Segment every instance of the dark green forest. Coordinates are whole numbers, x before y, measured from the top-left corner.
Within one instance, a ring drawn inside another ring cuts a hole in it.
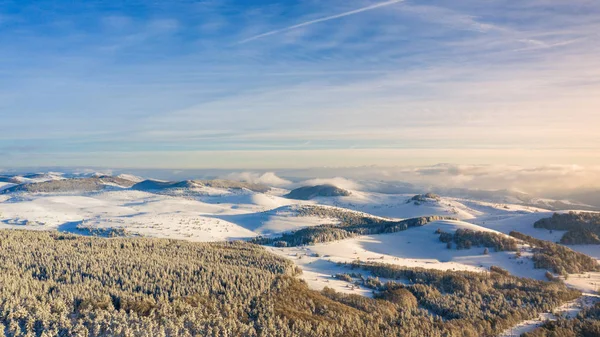
[[[549,270],[556,274],[562,275],[587,272],[600,271],[600,264],[594,259],[584,254],[575,251],[562,245],[547,241],[537,239],[515,231],[511,232],[509,237],[498,233],[459,229],[452,233],[445,232],[439,229],[434,233],[439,234],[439,240],[444,243],[447,243],[448,248],[465,249],[469,249],[473,247],[482,247],[491,248],[497,251],[513,251],[520,255],[518,246],[519,240],[523,243],[530,245],[534,254],[532,258],[535,268]]]
[[[556,274],[564,275],[568,274],[589,272],[594,271],[600,271],[600,264],[594,259],[582,253],[576,252],[569,248],[562,245],[534,238],[518,232],[512,231],[509,235],[532,245],[534,254],[533,261],[536,268],[550,270]]]
[[[434,221],[443,220],[457,220],[453,218],[441,216],[428,216],[396,221],[372,216],[362,213],[327,207],[311,206],[304,206],[299,211],[298,216],[313,216],[338,219],[340,223],[333,225],[323,225],[305,228],[289,233],[285,233],[278,237],[259,237],[252,239],[253,243],[261,244],[265,245],[270,244],[281,247],[296,246],[326,242],[336,241],[361,235],[368,235],[399,232],[412,227],[422,226]]]
[[[99,238],[68,235],[55,232],[11,231],[0,231],[0,331],[6,336],[431,336],[491,336],[519,321],[549,310],[581,295],[558,282],[543,282],[518,278],[500,273],[466,273],[436,271],[423,269],[413,270],[383,265],[362,265],[354,267],[369,270],[376,276],[406,279],[410,285],[370,283],[376,298],[340,294],[328,288],[321,292],[310,290],[304,282],[295,277],[300,271],[289,261],[271,254],[259,246],[247,243],[198,243],[161,239],[131,238]]]
[[[567,231],[561,238],[560,243],[565,244],[596,244],[600,245],[600,213],[578,212],[570,212],[564,214],[554,213],[552,217],[541,219],[534,223],[534,228],[542,228],[550,230],[556,230]]]
[[[444,243],[451,244],[453,243],[456,249],[469,249],[473,247],[481,247],[492,248],[496,251],[518,251],[517,241],[504,235],[492,232],[475,231],[467,229],[459,228],[453,233],[444,232],[440,229],[436,230],[436,234],[439,234],[439,240]],[[452,244],[447,247],[451,248]]]

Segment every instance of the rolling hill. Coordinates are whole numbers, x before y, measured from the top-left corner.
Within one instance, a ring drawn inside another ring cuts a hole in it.
[[[42,182],[31,182],[5,187],[0,198],[0,229],[19,229],[54,231],[92,236],[130,236],[213,242],[242,240],[264,243],[268,252],[287,258],[304,271],[301,276],[312,289],[334,288],[337,292],[374,297],[373,290],[346,277],[336,278],[337,274],[351,274],[348,265],[359,263],[381,263],[397,267],[486,274],[497,267],[515,276],[544,281],[547,277],[545,269],[535,268],[533,247],[522,241],[516,250],[497,251],[492,246],[447,244],[441,241],[441,233],[490,233],[492,238],[505,237],[514,230],[539,239],[555,242],[560,240],[566,231],[533,227],[537,220],[553,216],[554,211],[528,205],[486,201],[470,198],[428,194],[399,194],[340,189],[332,185],[309,186],[291,191],[259,184],[221,180],[188,180],[173,182],[146,180],[137,182],[119,177],[96,176],[83,178],[63,178]],[[566,282],[571,286],[586,292],[594,291],[596,283],[600,284],[600,273],[594,272],[570,276]],[[272,245],[283,237],[305,236],[309,238],[295,247],[276,247]],[[572,250],[600,259],[600,251],[585,245],[568,245]],[[323,240],[331,232],[338,233]]]
[[[314,199],[320,197],[329,197],[350,196],[351,192],[337,187],[333,185],[324,184],[326,185],[305,186],[297,188],[291,191],[286,196],[287,198],[299,200],[309,200]]]

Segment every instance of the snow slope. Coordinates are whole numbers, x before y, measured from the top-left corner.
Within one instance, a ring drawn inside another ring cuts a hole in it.
[[[467,220],[480,226],[508,234],[512,231],[517,231],[530,236],[543,240],[554,242],[559,242],[566,231],[550,230],[540,228],[536,228],[532,225],[541,218],[551,217],[555,212],[538,210],[533,213],[497,214],[491,213],[485,214],[474,219]],[[596,245],[567,245],[569,248],[600,260],[600,246]],[[563,213],[568,211],[561,211],[557,213]]]
[[[46,173],[39,173],[20,176],[20,175],[13,176],[14,181],[20,183],[36,183],[49,181],[60,180],[66,179],[62,173],[58,172],[50,172]]]
[[[351,262],[355,260],[376,262],[431,269],[448,270],[487,271],[491,265],[499,266],[518,276],[543,279],[545,271],[533,269],[533,264],[526,253],[520,258],[515,258],[515,252],[491,252],[487,255],[483,254],[484,248],[474,248],[466,250],[447,249],[445,244],[439,241],[439,236],[434,233],[439,228],[447,232],[452,232],[459,228],[469,229],[479,231],[495,231],[461,221],[451,221],[443,220],[391,234],[370,235],[334,242],[316,244],[311,246],[282,248],[268,248],[272,251],[282,256],[290,257],[307,273],[303,277],[308,283],[317,288],[321,288],[327,286],[331,287],[332,272],[338,270],[336,264],[340,262]],[[299,260],[296,256],[303,256]]]
[[[340,222],[336,219],[330,218],[325,218],[314,216],[299,216],[297,204],[293,206],[285,206],[263,212],[215,216],[218,218],[236,224],[263,236],[268,235],[291,231],[307,227],[325,224],[335,224]]]
[[[214,241],[253,237],[254,233],[242,227],[211,216],[217,214],[237,213],[236,209],[197,201],[129,190],[94,193],[79,195],[48,195],[10,200],[0,203],[0,228],[47,229],[69,231],[76,222],[99,228],[124,228],[131,232],[149,236],[184,239],[196,241]]]
[[[5,182],[0,182],[0,191],[4,190],[5,189],[9,188],[16,185],[16,184]]]
[[[484,256],[482,247],[468,250],[448,250],[434,233],[437,228],[450,231],[462,228],[484,231],[493,231],[506,234],[514,230],[545,240],[557,241],[564,233],[532,228],[535,221],[552,215],[551,211],[529,206],[488,202],[459,198],[439,197],[416,202],[412,200],[413,194],[387,194],[352,190],[349,196],[321,197],[306,201],[294,200],[283,197],[289,190],[278,188],[261,193],[242,188],[224,188],[199,185],[192,188],[182,188],[166,191],[141,191],[126,188],[96,192],[63,193],[59,194],[24,192],[0,195],[0,228],[15,228],[37,230],[55,230],[81,233],[81,228],[98,229],[123,229],[132,234],[197,241],[211,241],[247,239],[260,235],[268,236],[312,226],[338,223],[336,219],[313,216],[299,216],[298,208],[309,205],[342,207],[342,211],[357,211],[376,216],[398,219],[435,215],[456,217],[462,221],[441,221],[391,234],[362,236],[340,241],[293,248],[267,248],[278,254],[293,259],[304,271],[304,277],[310,285],[316,288],[327,286],[346,292],[356,292],[368,295],[371,291],[348,288],[348,283],[332,279],[331,275],[341,271],[336,262],[349,262],[357,259],[424,268],[481,271],[488,270],[491,265],[497,265],[518,276],[542,279],[545,271],[534,269],[526,251],[521,258],[515,258],[515,252],[492,252]],[[578,288],[591,291],[600,286],[600,273],[569,277],[568,282]],[[600,246],[572,246],[570,248],[600,259]],[[35,179],[49,178],[40,174]],[[0,189],[9,185],[2,183]]]
[[[350,196],[332,197],[322,197],[314,198],[313,201],[318,204],[335,206],[350,209],[384,217],[401,219],[432,215],[439,215],[450,216],[463,219],[472,218],[474,215],[464,210],[465,208],[457,202],[453,200],[444,198],[438,201],[430,201],[417,204],[407,201],[415,195],[403,194],[385,194],[352,190]]]
[[[410,200],[415,194],[387,194],[354,190],[348,196],[320,197],[305,201],[285,198],[289,190],[277,187],[261,193],[244,188],[226,188],[196,184],[190,188],[180,188],[163,191],[138,190],[122,188],[97,192],[57,193],[41,193],[25,192],[0,194],[0,229],[56,230],[77,233],[87,233],[83,229],[124,229],[128,234],[195,241],[214,241],[248,239],[259,235],[268,236],[312,226],[338,223],[338,219],[313,216],[302,216],[298,210],[305,206],[339,207],[342,211],[363,212],[373,216],[401,219],[435,215],[455,217],[460,221],[438,221],[419,227],[414,227],[397,233],[361,236],[334,242],[322,243],[309,246],[284,248],[266,247],[269,251],[292,260],[303,270],[302,278],[314,289],[329,287],[341,292],[372,296],[372,290],[359,287],[333,277],[336,273],[348,273],[349,269],[337,263],[360,260],[431,269],[486,272],[494,264],[517,276],[544,279],[545,270],[534,269],[530,251],[524,245],[521,257],[516,257],[515,252],[494,252],[491,248],[488,254],[484,254],[484,247],[465,250],[448,249],[435,232],[439,228],[448,233],[460,228],[508,234],[514,230],[543,240],[558,241],[564,232],[533,228],[534,221],[553,215],[553,211],[525,205],[489,202],[464,198],[440,197],[417,202]],[[571,275],[566,282],[571,286],[589,293],[600,289],[600,273],[587,273],[580,275]],[[600,246],[577,245],[569,247],[600,260]],[[19,178],[24,182],[65,179],[61,174],[40,175]],[[529,331],[541,323],[540,319],[524,322],[512,330],[520,332]],[[0,183],[0,191],[15,184]],[[139,177],[121,176],[132,181],[142,181]]]

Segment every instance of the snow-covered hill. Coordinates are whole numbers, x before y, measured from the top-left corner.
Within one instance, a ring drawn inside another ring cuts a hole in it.
[[[543,279],[545,271],[533,268],[532,262],[525,253],[521,258],[515,258],[515,252],[495,252],[484,254],[484,247],[465,250],[448,249],[434,232],[439,229],[448,232],[452,232],[460,228],[478,231],[495,232],[489,229],[466,222],[442,220],[433,222],[426,225],[391,234],[368,235],[336,242],[316,244],[312,246],[281,248],[270,248],[273,252],[293,259],[305,272],[304,279],[316,288],[331,287],[331,275],[339,271],[338,262],[369,261],[432,269],[447,270],[488,271],[491,266],[499,266],[518,276]]]
[[[394,233],[358,236],[343,240],[300,247],[279,248],[269,247],[271,251],[291,259],[304,270],[304,279],[314,288],[333,287],[341,291],[368,294],[369,290],[349,288],[347,283],[331,277],[341,270],[337,262],[372,261],[415,267],[476,271],[485,272],[493,265],[507,270],[514,275],[542,279],[546,270],[535,269],[526,249],[518,258],[514,252],[491,252],[484,254],[484,247],[465,250],[448,249],[434,232],[439,228],[450,233],[458,228],[507,234],[514,230],[540,239],[557,242],[564,232],[533,228],[533,223],[542,218],[551,216],[553,212],[547,209],[526,205],[429,194],[393,194],[351,189],[346,193],[323,196],[311,196],[311,200],[297,200],[285,197],[290,190],[257,184],[219,180],[213,181],[190,180],[181,182],[143,181],[139,178],[126,175],[108,178],[104,176],[70,178],[57,174],[43,174],[34,176],[22,177],[28,181],[20,185],[8,182],[0,182],[0,228],[65,231],[80,234],[138,235],[199,241],[244,240],[260,236],[274,236],[282,233],[320,225],[336,225],[341,222],[334,214],[356,214],[362,217],[373,217],[391,221],[433,215],[452,217],[460,221],[440,221]],[[600,274],[593,273],[580,277],[571,277],[568,282],[582,289],[591,290],[600,282]],[[82,182],[101,182],[106,186],[113,182],[114,188],[96,188],[92,190],[69,188]],[[570,247],[600,260],[600,246],[579,246]],[[302,212],[308,207],[325,207],[334,211],[324,213],[332,216],[321,216],[319,212]],[[41,189],[49,186],[60,186],[55,190]]]

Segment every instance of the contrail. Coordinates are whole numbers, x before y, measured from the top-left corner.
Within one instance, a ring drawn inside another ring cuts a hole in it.
[[[256,35],[246,39],[239,41],[238,44],[242,44],[265,37],[307,26],[318,23],[340,18],[352,15],[371,10],[382,7],[387,6],[405,1],[403,0],[391,0],[393,1],[388,1],[346,12],[305,22],[277,30],[273,30],[262,34]]]

